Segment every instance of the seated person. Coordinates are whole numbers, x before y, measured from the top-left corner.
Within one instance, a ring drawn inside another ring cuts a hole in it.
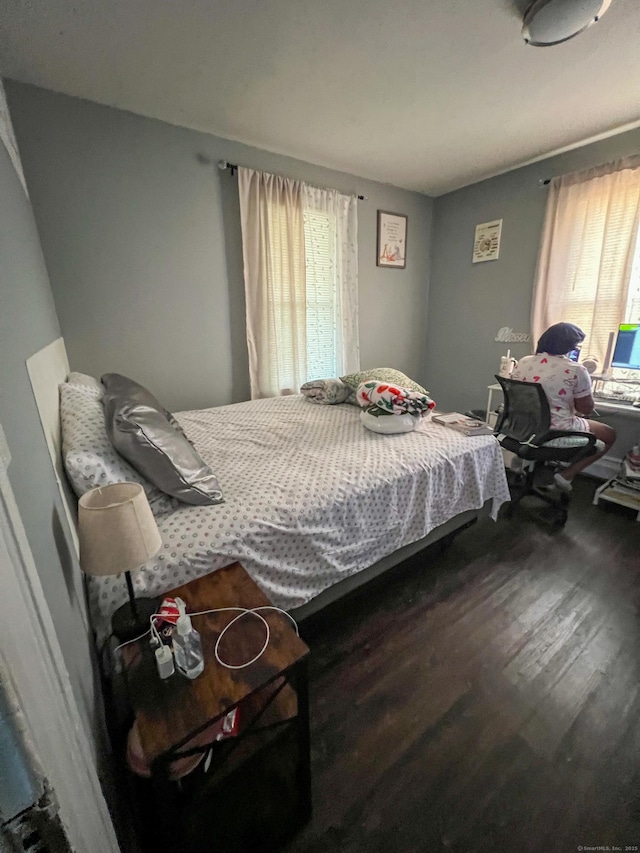
[[[552,429],[589,432],[604,443],[604,449],[596,455],[589,456],[571,465],[561,473],[556,473],[554,479],[558,488],[564,491],[571,491],[573,477],[609,451],[616,438],[616,432],[610,426],[585,418],[595,409],[592,394],[591,378],[585,367],[570,360],[568,354],[579,347],[586,336],[581,329],[570,323],[562,322],[549,327],[542,335],[537,344],[536,354],[522,358],[510,377],[516,380],[541,383],[549,403]]]

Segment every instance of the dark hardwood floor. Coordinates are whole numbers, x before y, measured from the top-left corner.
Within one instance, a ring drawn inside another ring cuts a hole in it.
[[[590,505],[596,482],[584,478],[576,485],[566,528],[555,534],[520,510],[513,520],[483,521],[460,534],[444,554],[437,547],[409,561],[301,628],[311,648],[311,719],[314,813],[311,821],[286,848],[287,853],[401,851],[506,851],[572,851],[596,847],[640,850],[640,525],[621,507]]]

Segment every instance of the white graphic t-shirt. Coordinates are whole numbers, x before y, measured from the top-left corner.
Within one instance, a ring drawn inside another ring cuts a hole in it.
[[[539,353],[521,359],[511,378],[522,381],[541,383],[549,402],[551,417],[551,427],[555,429],[588,431],[588,422],[576,414],[572,400],[587,396],[592,393],[591,378],[585,367],[572,361],[566,356],[551,355],[546,353]]]

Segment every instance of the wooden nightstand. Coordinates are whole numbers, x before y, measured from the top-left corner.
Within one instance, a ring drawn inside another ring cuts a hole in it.
[[[205,671],[191,682],[177,672],[164,682],[158,678],[154,660],[146,641],[128,649],[127,684],[144,754],[152,770],[143,805],[137,809],[143,820],[142,836],[151,850],[194,851],[272,850],[309,818],[311,809],[307,667],[308,648],[296,634],[287,617],[274,611],[262,611],[271,629],[269,644],[259,660],[242,670],[226,669],[215,660],[214,646],[222,630],[237,613],[227,612],[193,617],[193,625],[200,632],[205,658]],[[258,607],[271,604],[238,562],[166,594],[184,599],[189,613],[220,607]],[[247,615],[228,630],[220,645],[220,656],[235,665],[251,659],[264,644],[264,627],[258,619]],[[216,723],[235,707],[239,716],[239,731],[235,737],[219,741],[211,740]],[[172,761],[199,754],[206,757],[195,770],[176,783],[170,779]]]

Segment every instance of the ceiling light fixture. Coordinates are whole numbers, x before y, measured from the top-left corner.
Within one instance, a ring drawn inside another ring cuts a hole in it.
[[[522,35],[526,43],[535,46],[550,46],[567,41],[585,30],[600,19],[610,6],[612,0],[533,0],[526,12],[523,19]]]

